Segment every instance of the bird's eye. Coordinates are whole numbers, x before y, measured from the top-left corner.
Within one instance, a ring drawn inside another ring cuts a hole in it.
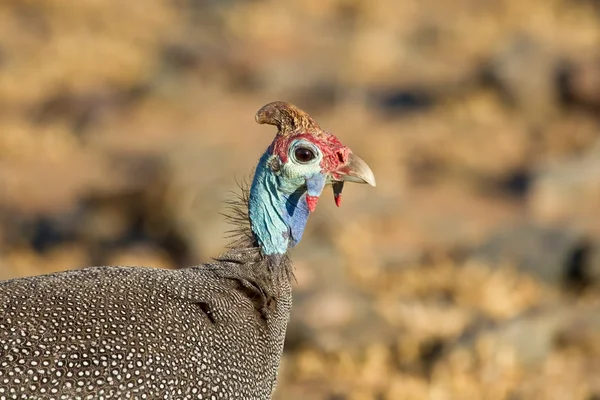
[[[299,147],[294,150],[294,155],[297,161],[301,163],[305,163],[309,162],[315,158],[315,156],[314,152],[310,149],[303,147]]]

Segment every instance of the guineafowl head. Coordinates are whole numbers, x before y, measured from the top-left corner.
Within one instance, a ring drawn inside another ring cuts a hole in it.
[[[326,185],[332,185],[335,202],[339,206],[341,202],[341,192],[345,181],[375,185],[374,175],[366,163],[358,157],[334,135],[322,130],[308,114],[293,105],[283,102],[274,102],[266,105],[257,112],[256,121],[261,124],[277,125],[278,131],[276,137],[261,158],[257,166],[250,192],[249,203],[249,214],[252,231],[258,242],[263,253],[267,255],[285,254],[289,248],[295,246],[301,239],[309,214],[315,210],[317,202]]]

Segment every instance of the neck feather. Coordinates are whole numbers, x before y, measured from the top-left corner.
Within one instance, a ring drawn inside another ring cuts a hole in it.
[[[240,193],[226,202],[227,210],[223,215],[233,228],[227,232],[231,241],[224,252],[214,259],[217,261],[232,266],[231,272],[243,273],[245,279],[249,279],[258,284],[269,293],[277,288],[282,282],[290,282],[294,277],[292,264],[287,254],[279,254],[267,255],[263,253],[255,235],[251,229],[249,214],[249,202],[250,192],[246,181],[239,182]],[[242,265],[241,269],[234,267]]]
[[[306,201],[307,189],[302,187],[304,178],[300,177],[295,180],[284,179],[272,171],[268,164],[272,155],[267,151],[261,158],[256,170],[250,192],[249,203],[249,215],[252,232],[257,240],[262,252],[266,255],[286,254],[289,248],[294,246],[300,241],[308,219],[309,211]]]

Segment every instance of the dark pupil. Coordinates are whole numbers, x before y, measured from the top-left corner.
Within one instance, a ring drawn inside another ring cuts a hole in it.
[[[300,162],[308,162],[312,160],[315,156],[313,152],[309,149],[300,147],[295,150],[295,155],[296,159]]]

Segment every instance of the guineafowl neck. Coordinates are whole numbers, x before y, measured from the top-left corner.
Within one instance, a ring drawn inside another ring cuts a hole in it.
[[[268,151],[262,156],[256,169],[249,197],[249,217],[252,231],[260,246],[263,254],[268,255],[286,254],[289,248],[295,246],[300,240],[305,228],[309,213],[306,201],[306,190],[303,186],[303,179],[297,177],[297,181],[285,179],[273,172],[267,164],[271,156]]]

